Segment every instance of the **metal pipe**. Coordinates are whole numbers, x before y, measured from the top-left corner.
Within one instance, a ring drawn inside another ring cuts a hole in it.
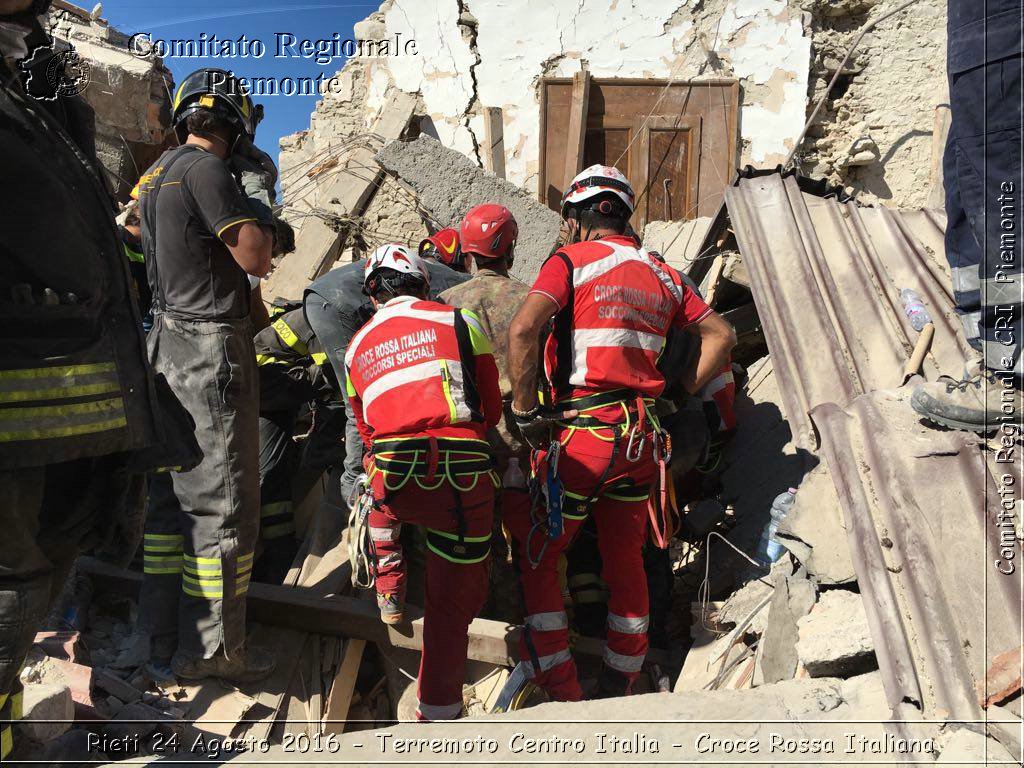
[[[841,62],[822,96],[804,126],[783,166],[784,169],[790,167],[807,133],[845,68],[852,55],[859,45],[864,36],[882,22],[899,13],[920,0],[909,0],[897,8],[868,23],[861,31]]]

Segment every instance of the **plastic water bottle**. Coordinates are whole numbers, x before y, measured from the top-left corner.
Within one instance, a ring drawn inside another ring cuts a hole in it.
[[[758,547],[757,559],[769,564],[777,561],[782,555],[785,548],[776,538],[776,533],[781,522],[792,507],[797,489],[789,488],[786,492],[779,494],[773,501],[770,511],[771,518],[764,528]]]
[[[507,489],[516,489],[525,490],[527,486],[526,478],[520,466],[519,457],[511,457],[506,470],[502,479],[503,487]]]
[[[932,322],[927,310],[920,295],[912,289],[905,288],[900,291],[900,296],[904,309],[905,314],[909,320],[913,328],[918,332],[922,331],[926,324]]]

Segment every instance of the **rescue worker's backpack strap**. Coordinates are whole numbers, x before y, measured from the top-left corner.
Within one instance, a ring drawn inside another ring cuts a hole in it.
[[[551,378],[552,398],[555,402],[567,396],[571,390],[570,379],[573,366],[572,347],[575,293],[573,279],[574,268],[570,257],[560,250],[548,258],[558,258],[564,262],[567,271],[568,299],[565,306],[554,317],[552,329],[556,345],[556,358]]]
[[[454,313],[454,328],[458,346],[463,375],[463,382],[465,403],[471,414],[471,420],[482,423],[484,420],[476,377],[476,355],[471,330],[461,310],[456,309]]]
[[[160,281],[158,264],[155,256],[157,228],[156,206],[158,194],[168,176],[170,169],[182,158],[191,155],[192,157],[189,167],[201,158],[196,153],[202,151],[199,147],[187,144],[167,152],[164,156],[170,155],[166,163],[161,169],[152,189],[146,193],[140,205],[140,218],[143,234],[142,242],[145,261],[153,290],[152,305],[155,310],[165,311],[164,293]],[[182,175],[188,171],[188,167]]]

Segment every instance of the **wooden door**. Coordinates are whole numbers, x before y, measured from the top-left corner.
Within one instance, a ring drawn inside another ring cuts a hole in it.
[[[735,171],[738,88],[734,81],[708,81],[667,84],[663,81],[593,79],[590,85],[581,168],[596,163],[616,166],[629,178],[637,193],[637,208],[632,223],[638,231],[651,220],[679,220],[714,214]],[[542,94],[542,132],[539,197],[556,211],[568,177],[566,168],[568,117],[573,107],[571,79],[546,80]]]

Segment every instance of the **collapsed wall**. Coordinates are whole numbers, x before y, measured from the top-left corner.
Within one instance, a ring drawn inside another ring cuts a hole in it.
[[[485,108],[501,108],[506,179],[535,195],[540,166],[541,83],[545,77],[566,77],[586,68],[594,78],[656,78],[678,81],[725,78],[738,80],[740,109],[735,161],[739,166],[772,167],[787,159],[807,117],[861,26],[897,6],[897,0],[637,0],[628,4],[612,0],[525,0],[519,3],[442,0],[414,3],[386,0],[377,11],[354,27],[356,40],[390,42],[389,55],[351,58],[318,103],[308,129],[281,141],[282,189],[288,214],[300,218],[315,202],[320,191],[311,172],[341,145],[370,131],[396,90],[416,95],[418,102],[411,134],[425,133],[484,168],[486,143]],[[868,34],[797,154],[804,172],[829,179],[870,202],[881,201],[898,206],[924,205],[933,179],[933,133],[935,106],[944,100],[944,0],[923,0]],[[418,241],[428,230],[410,197],[389,177],[380,184],[381,195],[363,213],[363,238],[369,245],[386,240]]]
[[[937,180],[932,155],[942,147],[933,145],[937,109],[941,112],[948,97],[945,70],[946,9],[944,0],[922,0],[905,11],[887,20],[867,34],[843,71],[801,149],[802,171],[816,178],[825,178],[867,203],[879,201],[896,208],[924,207]],[[811,0],[805,3],[810,14],[813,44],[809,112],[819,100],[863,25],[898,7],[899,0]]]
[[[414,135],[421,132],[462,153],[481,168],[486,137],[484,108],[500,107],[507,180],[535,195],[540,164],[540,88],[543,77],[567,77],[585,68],[596,78],[661,78],[675,81],[736,77],[740,83],[741,136],[737,150],[739,162],[772,166],[786,157],[804,122],[810,42],[801,12],[793,2],[752,3],[745,0],[638,0],[629,4],[606,0],[508,3],[438,0],[415,4],[386,0],[378,11],[354,27],[357,40],[416,40],[415,55],[351,58],[318,103],[308,130],[282,139],[280,161],[286,213],[300,218],[316,201],[319,190],[308,176],[333,149],[370,130],[395,89],[418,95]],[[384,208],[372,204],[363,215],[366,233],[415,242],[426,232],[408,201],[391,191],[387,180],[382,187],[390,202]]]
[[[103,19],[69,3],[56,0],[48,14],[48,29],[57,41],[56,51],[68,43],[82,60],[74,80],[76,89],[95,113],[95,143],[98,158],[108,173],[108,178],[119,200],[125,201],[137,178],[163,151],[171,116],[171,89],[173,82],[171,74],[158,57],[137,55],[129,50],[129,36],[112,27]]]

